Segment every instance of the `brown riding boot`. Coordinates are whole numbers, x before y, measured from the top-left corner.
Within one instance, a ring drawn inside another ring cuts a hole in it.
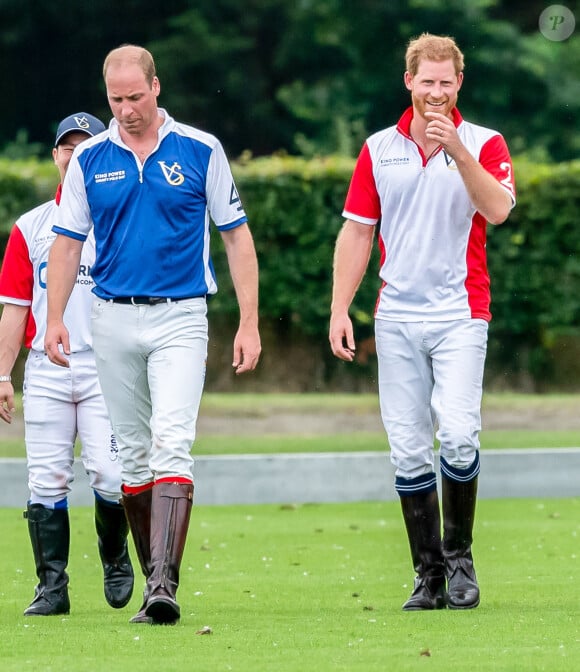
[[[443,515],[443,552],[447,582],[447,604],[450,609],[469,609],[477,607],[480,601],[480,592],[473,563],[471,548],[477,491],[477,476],[468,482],[459,482],[448,478],[442,472],[442,493]]]
[[[409,541],[413,565],[417,575],[415,579],[413,592],[402,608],[407,611],[440,609],[445,607],[445,579],[443,558],[441,548],[441,536],[439,504],[437,490],[431,492],[401,496],[401,504]]]
[[[176,600],[176,593],[179,582],[179,572],[187,535],[193,499],[194,483],[182,483],[160,482],[153,487],[152,494],[151,538],[151,557],[152,571],[147,582],[148,597],[145,612],[156,624],[174,624],[180,617],[180,608]]]
[[[122,494],[122,502],[132,535],[141,569],[146,580],[148,579],[152,571],[150,545],[151,513],[152,487],[137,494]],[[133,623],[152,623],[152,619],[144,613],[147,602],[148,592],[146,586],[144,590],[142,606],[136,615],[129,620]]]

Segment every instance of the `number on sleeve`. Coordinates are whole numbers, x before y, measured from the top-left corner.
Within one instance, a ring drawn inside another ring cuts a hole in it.
[[[500,183],[509,189],[513,195],[514,189],[512,177],[512,165],[508,162],[503,162],[500,164],[500,168],[505,171],[506,171],[507,175],[504,179],[500,180]]]
[[[229,205],[233,205],[237,204],[237,210],[238,212],[243,210],[243,207],[241,203],[241,200],[237,191],[235,184],[232,182],[231,188],[230,199]]]

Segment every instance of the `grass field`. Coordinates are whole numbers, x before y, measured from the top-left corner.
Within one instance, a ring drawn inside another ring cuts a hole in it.
[[[237,418],[272,418],[271,428],[257,435],[224,433],[216,434],[200,433],[192,451],[196,455],[246,454],[381,451],[388,450],[388,444],[383,430],[333,433],[331,422],[321,423],[329,426],[326,431],[309,432],[300,425],[300,418],[314,417],[322,420],[341,414],[348,417],[379,416],[377,396],[372,394],[343,394],[339,395],[319,394],[208,394],[203,398],[200,416],[221,419],[226,423],[234,424]],[[512,417],[518,422],[516,428],[491,429],[485,426],[480,438],[482,449],[580,447],[580,430],[560,427],[557,417],[576,418],[580,409],[580,395],[530,395],[505,393],[484,395],[484,412]],[[2,431],[5,426],[0,424],[0,457],[24,457],[23,438],[20,433]],[[294,431],[282,432],[276,429],[275,417],[290,414],[297,418]],[[20,397],[17,404],[17,414],[22,414]]]
[[[230,436],[218,435],[198,437],[192,452],[197,456],[230,454],[234,455],[253,454],[337,452],[385,451],[390,449],[384,433],[359,433],[355,435],[332,435],[301,436],[293,435],[239,436],[234,439]],[[489,431],[484,433],[481,438],[482,449],[499,449],[554,448],[558,447],[567,448],[580,446],[580,436],[578,432],[569,431],[536,432],[530,431]],[[25,457],[24,444],[22,439],[13,439],[5,440],[0,437],[0,457]]]
[[[35,579],[25,524],[18,509],[0,509],[1,558],[0,663],[1,672],[63,672],[135,672],[144,670],[213,672],[232,670],[238,672],[363,671],[570,672],[580,667],[580,611],[578,534],[580,530],[580,500],[485,500],[479,504],[475,534],[474,554],[482,591],[482,603],[476,610],[405,613],[399,608],[410,592],[412,571],[398,503],[325,504],[294,507],[267,506],[194,507],[188,543],[185,552],[179,596],[183,619],[173,627],[128,624],[140,604],[141,580],[129,607],[114,612],[104,603],[91,511],[87,507],[71,511],[72,543],[70,566],[71,615],[64,617],[22,617],[22,611],[32,598]],[[206,625],[212,634],[197,634]]]
[[[580,552],[580,499],[482,500],[478,505],[474,552],[483,595],[478,610],[404,613],[400,607],[410,593],[413,573],[398,502],[281,506],[277,505],[194,507],[178,595],[183,617],[175,627],[153,627],[127,623],[140,606],[141,576],[129,607],[115,612],[104,602],[92,512],[88,507],[71,510],[72,541],[69,570],[72,610],[67,617],[25,618],[21,614],[32,598],[36,580],[26,526],[20,509],[0,509],[0,602],[0,672],[136,672],[146,671],[247,672],[384,672],[489,672],[570,672],[580,667]],[[331,413],[360,414],[378,411],[375,395],[205,395],[201,413],[228,418]],[[383,432],[304,434],[299,422],[295,432],[257,436],[200,435],[193,452],[197,454],[387,450]],[[551,428],[539,432],[535,422],[513,430],[487,430],[482,433],[483,449],[580,446],[578,431]],[[564,395],[537,398],[520,395],[491,395],[484,401],[504,413],[551,418],[556,412],[577,413],[580,396]],[[0,456],[23,456],[22,436],[7,437],[0,426]],[[207,625],[212,634],[199,634]]]

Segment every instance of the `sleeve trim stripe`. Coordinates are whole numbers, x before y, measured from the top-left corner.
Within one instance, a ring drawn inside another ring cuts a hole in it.
[[[82,234],[65,229],[57,226],[52,227],[53,232],[58,233],[56,234],[64,235],[70,238],[83,242],[86,240],[87,236]]]
[[[31,301],[23,299],[19,299],[12,297],[4,296],[0,295],[0,304],[7,304],[19,306],[23,307],[27,307],[31,306]]]
[[[357,215],[346,210],[343,210],[342,216],[347,219],[360,223],[370,225],[374,225],[378,222],[378,218],[368,218]]]

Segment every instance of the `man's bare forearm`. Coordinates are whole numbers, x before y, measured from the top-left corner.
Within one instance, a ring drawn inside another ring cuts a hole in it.
[[[59,234],[53,244],[50,251],[47,270],[47,322],[58,322],[62,321],[65,309],[75,284],[78,273],[83,242]]]

